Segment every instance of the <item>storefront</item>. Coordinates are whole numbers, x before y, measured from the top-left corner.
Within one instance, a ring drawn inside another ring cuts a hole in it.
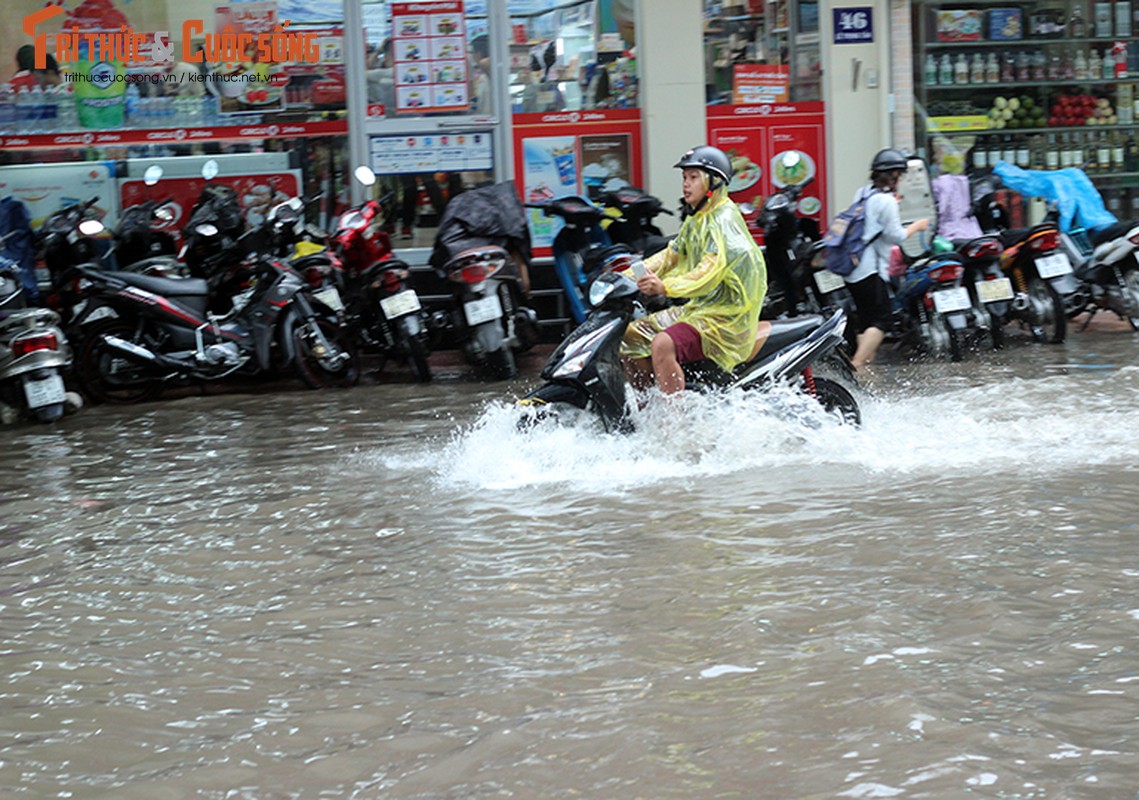
[[[145,0],[70,0],[45,8],[39,0],[14,0],[4,11],[0,57],[12,65],[38,45],[46,56],[42,69],[18,70],[0,100],[0,191],[25,201],[37,221],[65,203],[99,197],[97,207],[110,228],[122,208],[147,197],[173,195],[185,215],[202,183],[198,173],[204,160],[224,156],[219,180],[239,189],[249,221],[259,219],[268,203],[294,193],[320,196],[312,220],[326,227],[346,204],[360,201],[367,191],[394,192],[390,219],[396,245],[413,261],[424,261],[439,215],[453,194],[488,182],[513,179],[527,201],[570,192],[595,197],[599,189],[628,181],[670,198],[677,184],[668,168],[682,150],[705,138],[731,152],[737,163],[736,200],[758,202],[784,179],[769,167],[782,149],[797,149],[805,156],[815,188],[800,210],[821,219],[827,214],[827,159],[820,70],[820,24],[818,2],[645,2],[641,0],[316,0],[300,4],[190,0],[176,5]],[[669,73],[674,67],[701,92],[703,118]],[[368,163],[380,178],[378,190],[351,181],[352,167]],[[531,219],[539,256],[555,232],[547,219]],[[156,188],[140,182],[143,170],[160,159],[167,175]],[[646,68],[656,77],[657,112],[647,112]]]
[[[1028,169],[1047,170],[1082,166],[1104,197],[1109,209],[1120,218],[1139,216],[1139,147],[1136,143],[1139,93],[1139,2],[1077,2],[1059,5],[1042,1],[1013,4],[914,2],[912,11],[916,144],[936,172],[983,174],[1000,160]]]

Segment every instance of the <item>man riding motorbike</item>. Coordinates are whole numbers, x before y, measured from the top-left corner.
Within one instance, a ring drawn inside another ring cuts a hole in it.
[[[639,388],[646,388],[652,375],[662,393],[671,394],[686,388],[682,364],[710,359],[727,372],[748,358],[755,346],[760,314],[767,286],[765,261],[735,203],[729,199],[727,187],[732,175],[731,160],[716,147],[698,146],[688,151],[674,167],[683,170],[684,219],[677,237],[665,248],[644,262],[644,274],[638,277],[638,289],[645,295],[688,299],[686,304],[672,306],[644,317],[629,326],[621,347],[630,381]]]

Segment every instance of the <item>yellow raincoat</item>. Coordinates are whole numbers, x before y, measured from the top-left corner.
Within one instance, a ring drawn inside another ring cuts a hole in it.
[[[690,298],[688,303],[649,315],[631,324],[623,340],[621,354],[634,358],[651,357],[651,342],[655,335],[676,322],[688,323],[700,333],[704,354],[728,372],[749,356],[756,340],[759,317],[767,287],[766,268],[762,252],[752,237],[736,204],[728,198],[726,187],[720,187],[700,211],[686,218],[677,236],[668,247],[646,260],[644,265],[662,279],[669,297]]]

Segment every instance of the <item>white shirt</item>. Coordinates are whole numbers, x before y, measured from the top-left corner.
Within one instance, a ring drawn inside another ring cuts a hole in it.
[[[856,194],[854,203],[870,194],[866,203],[863,233],[863,241],[870,243],[864,249],[859,266],[844,278],[847,283],[855,283],[877,272],[882,279],[888,282],[889,276],[888,272],[891,248],[905,240],[905,230],[901,223],[899,205],[896,197],[893,193],[882,191],[872,192],[872,186],[864,186]]]

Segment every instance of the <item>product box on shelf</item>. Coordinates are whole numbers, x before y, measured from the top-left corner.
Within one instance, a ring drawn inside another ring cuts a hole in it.
[[[1064,10],[1059,8],[1052,9],[1040,9],[1032,12],[1029,17],[1028,34],[1034,38],[1062,38],[1066,31]]]
[[[1019,40],[1024,37],[1024,32],[1022,12],[1020,8],[993,8],[988,13],[988,39],[996,41],[1004,41]]]
[[[937,41],[942,42],[957,42],[980,41],[982,37],[982,12],[975,9],[946,9],[937,11]]]

